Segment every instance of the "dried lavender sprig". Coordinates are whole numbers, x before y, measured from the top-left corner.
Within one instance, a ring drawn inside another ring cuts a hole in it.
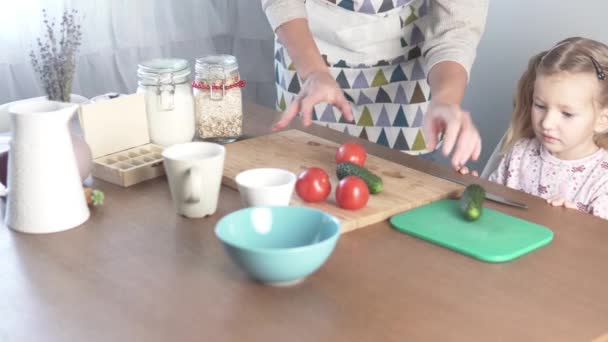
[[[43,22],[46,28],[46,31],[43,37],[37,39],[38,55],[32,50],[30,54],[31,63],[35,71],[39,76],[43,87],[49,99],[60,101],[69,102],[71,90],[76,64],[76,56],[82,41],[82,36],[81,27],[79,21],[84,17],[78,17],[78,10],[64,11],[58,34],[55,33],[55,19],[49,19],[45,8],[43,11]]]

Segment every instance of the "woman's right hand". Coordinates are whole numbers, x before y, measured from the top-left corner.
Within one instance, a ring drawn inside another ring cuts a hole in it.
[[[302,113],[302,121],[304,126],[309,126],[312,121],[312,113],[314,105],[323,102],[333,105],[341,112],[343,117],[348,121],[354,121],[351,104],[345,98],[343,91],[328,70],[321,70],[310,73],[302,85],[301,90],[288,107],[283,113],[279,121],[273,125],[272,130],[275,131],[287,127],[289,124],[298,113]]]
[[[464,175],[468,175],[469,174],[475,177],[479,177],[479,175],[477,171],[471,169],[471,170],[467,167],[466,166],[462,166],[461,168],[457,170],[460,174]]]

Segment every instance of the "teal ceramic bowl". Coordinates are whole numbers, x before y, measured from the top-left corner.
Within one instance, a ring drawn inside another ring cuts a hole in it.
[[[215,233],[234,262],[253,278],[264,283],[278,286],[295,284],[299,282],[322,266],[332,252],[340,235],[340,225],[338,219],[327,213],[313,208],[293,206],[279,206],[275,207],[252,207],[239,210],[225,216],[216,224]]]

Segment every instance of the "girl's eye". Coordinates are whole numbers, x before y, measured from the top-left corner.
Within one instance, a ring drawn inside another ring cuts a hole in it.
[[[567,118],[570,118],[574,116],[574,114],[566,112],[562,112],[563,116]]]
[[[542,105],[538,103],[534,103],[534,107],[538,108],[538,109],[542,110],[546,109],[546,106]]]

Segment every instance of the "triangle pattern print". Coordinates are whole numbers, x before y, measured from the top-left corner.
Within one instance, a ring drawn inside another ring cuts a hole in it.
[[[408,61],[415,59],[421,56],[421,51],[420,47],[416,46],[416,47],[409,50],[408,55]]]
[[[403,106],[399,106],[399,110],[398,110],[394,120],[393,122],[393,126],[396,127],[409,127],[403,108]]]
[[[397,137],[393,146],[393,148],[399,150],[404,151],[408,151],[411,149],[410,148],[404,135],[402,129],[400,129]]]
[[[416,82],[416,85],[410,101],[411,104],[417,103],[421,103],[426,102],[426,99],[418,82]]]
[[[367,80],[364,75],[362,71],[360,71],[353,82],[352,87],[354,89],[359,89],[368,88],[369,86]]]
[[[279,52],[280,52],[281,63],[283,67],[283,68],[287,68],[285,57],[285,52],[284,48],[280,48]]]
[[[371,114],[367,106],[364,106],[364,107],[358,122],[357,123],[358,126],[374,126]]]
[[[335,117],[333,111],[333,109],[331,105],[327,105],[320,119],[320,121],[327,122],[336,122]]]
[[[384,129],[382,129],[378,138],[376,142],[377,143],[384,146],[389,147],[390,147],[386,133]]]
[[[421,127],[423,123],[423,115],[422,111],[420,107],[418,107],[413,123],[412,122],[412,127]]]
[[[376,98],[375,103],[391,103],[391,101],[390,97],[386,91],[381,87],[380,87],[377,94]]]
[[[294,62],[290,63],[289,68],[288,66],[288,70],[292,71],[296,71],[295,65],[292,63]]]
[[[365,128],[364,127],[361,131],[360,135],[359,133],[359,138],[363,139],[368,140],[368,136]]]
[[[378,10],[378,13],[380,13],[388,11],[394,8],[393,0],[384,0],[382,4]]]
[[[403,6],[409,2],[409,0],[397,0],[395,3],[395,7]]]
[[[383,105],[379,116],[376,122],[376,126],[385,127],[389,127],[391,126],[387,111],[385,106]]]
[[[426,79],[426,76],[421,65],[420,66],[419,60],[415,60],[411,75],[411,79],[414,80],[421,80]]]
[[[361,6],[358,11],[364,13],[371,14],[375,14],[376,12],[372,4],[371,0],[364,0]]]
[[[352,0],[343,0],[339,2],[338,5],[339,6],[345,9],[349,10],[354,11],[354,5]]]
[[[351,103],[355,103],[354,99],[345,91],[343,91],[343,93],[347,101],[349,101]]]
[[[392,74],[390,80],[391,83],[403,81],[407,81],[407,78],[403,70],[400,65],[397,65]]]
[[[411,5],[410,7],[411,11],[410,15],[406,18],[404,25],[405,26],[406,26],[412,23],[418,19],[418,17],[416,16],[414,8]]]
[[[340,72],[336,78],[337,83],[339,84],[342,89],[347,89],[351,88],[346,77],[344,73],[344,71],[340,71]]]
[[[417,151],[424,150],[426,149],[426,145],[422,134],[422,130],[419,130],[417,134],[414,142],[412,148],[413,151]]]
[[[363,91],[361,91],[359,97],[359,98],[356,104],[359,105],[371,104],[374,102],[368,97],[367,97]]]
[[[316,121],[318,121],[319,120],[317,114],[316,110],[313,106],[311,120]]]
[[[294,74],[288,88],[288,90],[290,93],[297,94],[300,92],[300,83],[299,83],[297,74],[294,73]]]
[[[347,61],[341,60],[339,60],[338,63],[335,64],[334,67],[339,68],[348,68],[348,66],[346,62]]]
[[[397,88],[397,91],[394,98],[394,103],[401,104],[407,104],[409,103],[404,90],[401,84],[399,84]]]
[[[321,54],[323,55],[321,55],[327,67],[328,66],[329,68],[330,64],[328,61],[328,59],[327,55]]]
[[[278,83],[279,83],[280,80],[279,75],[279,70],[278,65],[279,64],[275,63],[275,74],[274,72],[275,78],[275,82]]]
[[[281,58],[280,49],[281,48],[277,49],[275,53],[274,58],[277,62],[281,62]]]
[[[425,0],[426,1],[422,1],[422,3],[418,10],[418,15],[421,17],[425,16],[428,14],[428,10],[427,1]]]
[[[354,122],[350,122],[346,120],[344,116],[340,113],[338,113],[339,117],[339,121],[338,122],[340,123],[347,124],[351,124]]]
[[[282,93],[280,99],[278,103],[278,108],[282,111],[284,111],[286,108],[286,104],[284,96],[284,93]]]
[[[376,74],[372,82],[371,86],[374,87],[378,87],[387,84],[388,82],[382,70],[383,69],[379,69]]]
[[[424,40],[424,36],[421,30],[415,25],[413,25],[412,34],[411,33],[410,44],[412,45],[416,45],[423,42]]]

